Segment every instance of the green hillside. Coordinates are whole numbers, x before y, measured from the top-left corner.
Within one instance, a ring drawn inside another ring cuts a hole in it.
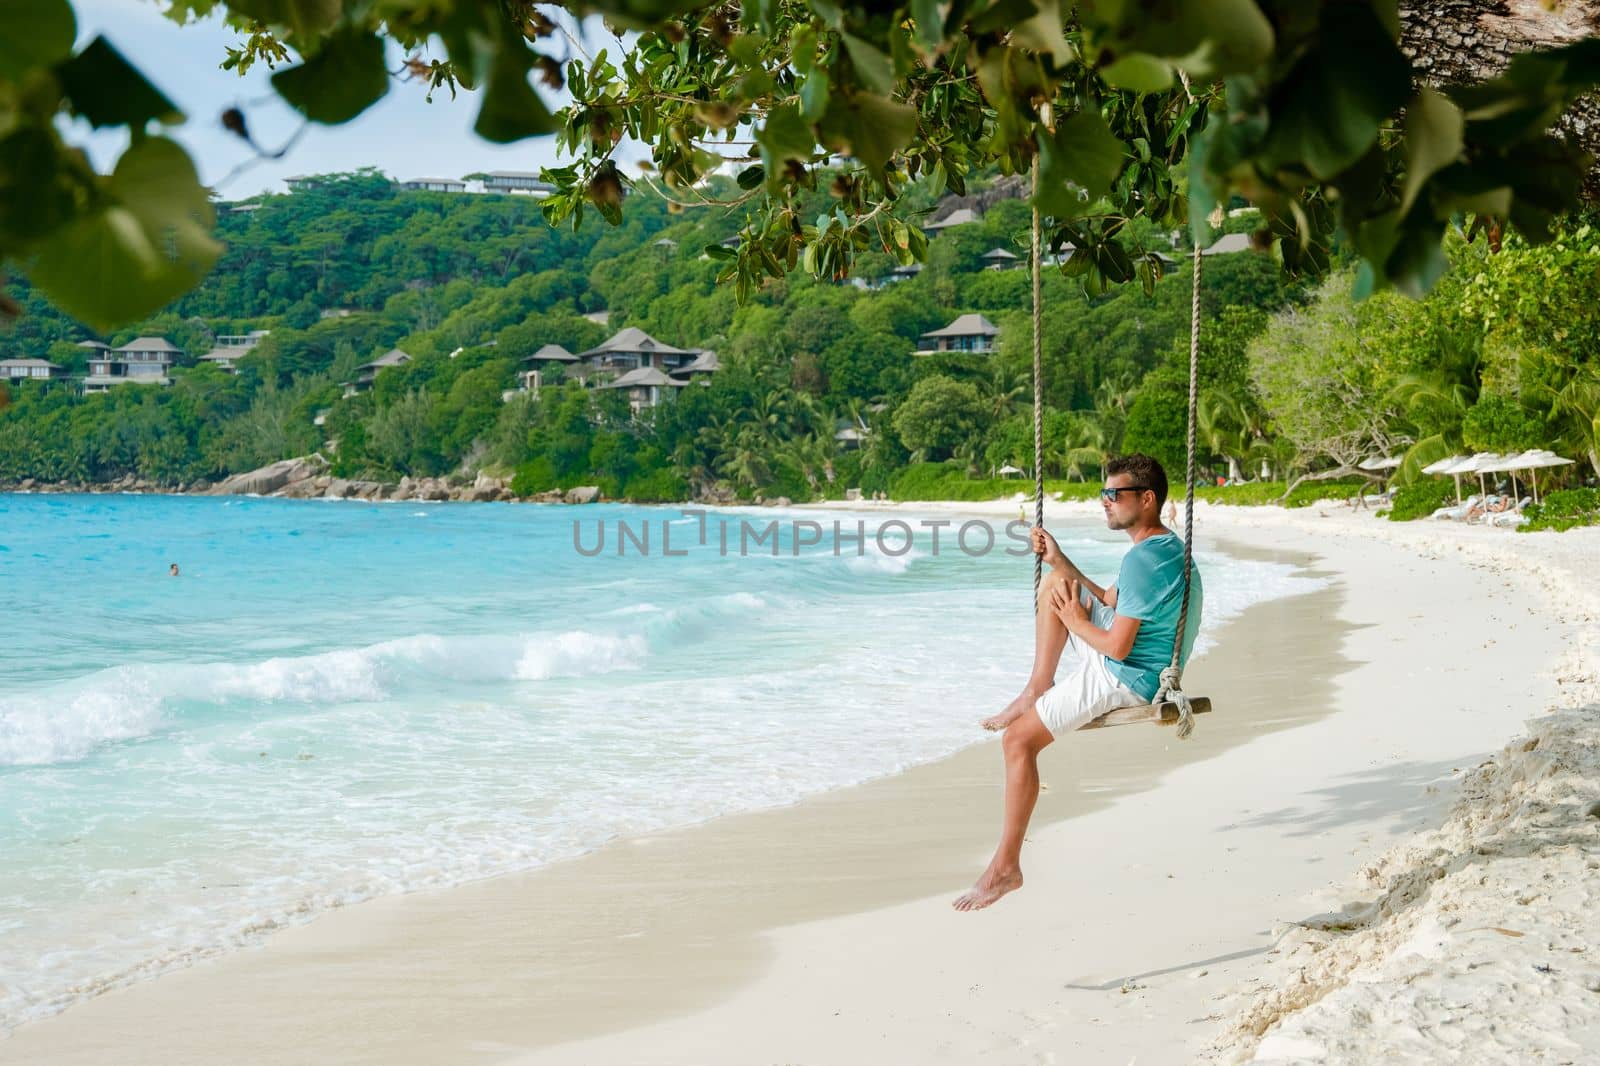
[[[771,281],[742,308],[718,278],[721,246],[745,221],[738,209],[670,205],[646,188],[636,190],[617,228],[592,219],[577,231],[547,226],[533,197],[399,191],[379,174],[331,175],[222,212],[218,234],[228,249],[204,284],[153,319],[98,339],[18,283],[25,314],[0,337],[0,358],[47,357],[71,377],[87,370],[86,338],[118,346],[137,336],[163,336],[185,351],[166,387],[129,385],[85,396],[68,380],[7,385],[0,420],[0,478],[103,483],[130,474],[167,487],[215,479],[289,456],[323,451],[339,476],[375,479],[516,472],[519,492],[596,483],[610,496],[665,501],[709,494],[811,497],[929,483],[925,463],[949,464],[933,483],[1031,464],[1027,269],[985,270],[996,247],[1025,257],[1027,206],[978,181],[969,190],[982,218],[938,234],[919,273],[876,287],[897,265],[884,250],[863,251],[853,281],[817,281],[799,271]],[[1376,356],[1361,395],[1382,405],[1384,426],[1359,446],[1457,445],[1485,380],[1485,343],[1502,325],[1460,306],[1464,292],[1491,288],[1502,266],[1459,240],[1452,253],[1463,267],[1421,304],[1389,296],[1351,304],[1337,275],[1322,294],[1282,277],[1276,261],[1245,251],[1206,257],[1203,293],[1203,444],[1207,473],[1287,475],[1337,467],[1345,460],[1306,436],[1294,381],[1315,397],[1321,368],[1293,363],[1297,324],[1350,317],[1343,338]],[[1080,280],[1049,267],[1043,286],[1048,477],[1094,478],[1105,455],[1137,448],[1176,463],[1181,455],[1190,289],[1189,251],[1179,245],[1160,280],[1087,295]],[[537,396],[518,389],[525,358],[549,343],[580,353],[628,326],[671,346],[715,350],[719,370],[654,407],[630,412],[624,390],[587,387],[548,368]],[[1508,386],[1497,433],[1580,447],[1581,402],[1565,427],[1548,402]],[[1000,329],[994,352],[913,355],[921,337],[967,313],[983,315]],[[199,360],[223,336],[271,330],[229,373]],[[412,361],[379,371],[369,391],[345,395],[360,366],[397,347]],[[926,222],[950,210],[912,189],[902,209]],[[1162,248],[1166,235],[1131,231],[1117,237],[1131,248]],[[1546,297],[1577,301],[1597,283],[1581,276]],[[1592,349],[1570,373],[1575,397],[1593,369]],[[1563,244],[1508,252],[1540,260],[1562,255]],[[1341,367],[1361,364],[1362,356],[1333,356]],[[828,211],[826,191],[808,209]],[[1575,253],[1593,248],[1583,229]]]

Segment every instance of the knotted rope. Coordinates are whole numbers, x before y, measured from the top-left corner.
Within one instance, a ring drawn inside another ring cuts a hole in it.
[[[1183,597],[1170,665],[1162,671],[1155,701],[1157,705],[1169,700],[1177,705],[1180,715],[1177,730],[1178,739],[1187,739],[1194,730],[1194,719],[1190,700],[1181,688],[1182,668],[1181,659],[1191,595],[1194,495],[1196,472],[1196,435],[1202,251],[1196,242],[1193,255],[1186,472],[1186,493],[1184,550]]]
[[[1039,167],[1036,159],[1032,168],[1032,190],[1033,196],[1031,242],[1032,307],[1033,409],[1035,503],[1035,527],[1043,528],[1043,497],[1044,493],[1042,411],[1042,323],[1040,234],[1041,230],[1040,212],[1037,205],[1040,186]],[[1036,553],[1034,567],[1034,608],[1037,613],[1042,577],[1042,555]]]

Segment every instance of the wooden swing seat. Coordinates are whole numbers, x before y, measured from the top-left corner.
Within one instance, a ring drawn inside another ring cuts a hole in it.
[[[1079,728],[1083,730],[1151,722],[1161,725],[1175,725],[1181,716],[1176,703],[1169,701],[1158,704],[1149,704],[1118,708],[1087,723]],[[1190,697],[1191,709],[1196,714],[1211,712],[1211,701],[1206,697]]]

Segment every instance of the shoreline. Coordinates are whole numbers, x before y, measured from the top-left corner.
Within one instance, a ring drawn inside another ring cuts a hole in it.
[[[448,1061],[468,1054],[493,1061],[761,1061],[806,1051],[822,1061],[845,1061],[883,1045],[847,1028],[848,1041],[805,1047],[803,1034],[773,1031],[775,1004],[810,1005],[817,991],[792,971],[815,970],[818,944],[844,929],[872,943],[875,915],[888,913],[894,929],[910,911],[905,965],[887,972],[860,967],[882,981],[914,984],[946,934],[983,968],[987,924],[931,928],[946,901],[979,869],[998,809],[996,754],[980,743],[948,759],[783,808],[738,815],[609,846],[570,863],[437,892],[372,901],[278,935],[264,948],[237,953],[88,1001],[0,1041],[0,1062],[33,1048],[31,1061],[296,1061],[310,1050],[338,1061]],[[1362,623],[1328,629],[1328,621],[1347,613],[1336,588],[1253,606],[1218,635],[1218,647],[1192,666],[1197,691],[1232,701],[1263,699],[1259,729],[1239,713],[1208,716],[1178,765],[1164,763],[1173,740],[1153,745],[1145,727],[1071,739],[1045,753],[1044,775],[1059,786],[1044,796],[1032,835],[1030,889],[991,913],[1015,940],[1022,914],[1060,885],[1058,837],[1116,851],[1113,813],[1130,810],[1150,818],[1173,780],[1274,738],[1293,737],[1331,720],[1349,676],[1372,665],[1336,661],[1345,644],[1363,643]],[[1259,682],[1273,668],[1273,640],[1280,659],[1291,652],[1322,656],[1328,709],[1310,708],[1306,669],[1278,679],[1274,691],[1230,695],[1210,678],[1213,669]],[[757,1003],[756,1028],[722,1049],[695,1046],[690,1032],[708,1011],[726,1021]],[[1209,972],[1230,977],[1261,962],[1254,937],[1248,947],[1217,954]],[[555,946],[525,930],[553,914],[585,932]],[[838,509],[983,512],[987,504],[851,504]],[[1154,965],[1121,999],[1149,1004],[1144,988],[1172,978]],[[1257,618],[1275,605],[1318,599],[1306,618]],[[1443,796],[1408,809],[1407,831],[1439,816]],[[1140,1026],[1154,1053],[1184,1030],[1147,1022]],[[706,870],[663,867],[663,852],[704,859]],[[894,1018],[917,1017],[915,996],[894,994]],[[1140,887],[1149,907],[1164,908],[1162,885]],[[1102,979],[1068,998],[1105,998]],[[870,1006],[887,985],[867,985],[857,995]],[[747,869],[729,869],[726,856],[743,850]],[[861,856],[884,853],[889,862],[872,871]],[[749,907],[757,921],[732,922],[735,907]],[[950,989],[934,988],[932,999],[951,1007]],[[1304,638],[1321,630],[1333,652]],[[976,1050],[949,1033],[941,1045]],[[1238,544],[1260,542],[1247,528]]]

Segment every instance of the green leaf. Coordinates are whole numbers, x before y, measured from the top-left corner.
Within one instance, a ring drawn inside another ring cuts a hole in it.
[[[1388,281],[1399,291],[1414,299],[1422,299],[1450,265],[1442,247],[1443,234],[1439,224],[1425,220],[1410,220],[1402,226],[1396,246],[1384,266]]]
[[[894,91],[894,71],[888,56],[867,42],[848,33],[842,33],[841,38],[863,85],[886,97]]]
[[[1096,4],[1130,36],[1129,52],[1140,52],[1170,60],[1200,82],[1255,69],[1265,62],[1273,51],[1274,39],[1273,27],[1254,0],[1173,0],[1162,5],[1160,15],[1152,15],[1147,4],[1110,5]]]
[[[11,251],[49,237],[54,230],[70,221],[76,210],[76,195],[87,176],[69,170],[62,145],[46,129],[36,126],[23,126],[0,141],[0,247]]]
[[[843,14],[841,6],[834,0],[808,0],[809,6],[823,21],[828,27],[836,29],[840,26]]]
[[[716,260],[729,261],[738,259],[737,251],[721,244],[708,244],[703,247],[704,254],[711,259]]]
[[[507,35],[494,59],[483,88],[484,97],[474,128],[478,135],[494,143],[510,143],[530,137],[556,132],[561,126],[527,80],[532,61],[531,54],[519,38]]]
[[[882,180],[887,162],[911,141],[917,126],[916,108],[883,97],[859,93],[848,97],[835,95],[821,125],[823,143],[836,151],[856,156],[874,177]]]
[[[66,0],[0,0],[0,24],[5,28],[0,37],[0,76],[12,80],[33,68],[49,66],[71,54],[76,32],[76,24],[72,8]]]
[[[820,65],[813,68],[803,81],[799,95],[801,107],[801,114],[807,121],[815,122],[821,119],[826,110],[830,94],[830,81],[828,71]]]
[[[1361,157],[1376,140],[1380,127],[1405,101],[1411,90],[1411,66],[1368,6],[1360,4],[1340,4],[1325,8],[1317,42],[1295,65],[1274,94],[1270,127],[1262,147],[1262,163],[1271,168],[1303,166],[1317,179],[1329,180]]]
[[[1041,211],[1061,220],[1082,215],[1092,203],[1108,193],[1125,163],[1124,146],[1111,132],[1097,110],[1085,109],[1058,123],[1055,133],[1041,127],[1037,134],[1039,153],[1036,163],[1040,168],[1040,187],[1037,204]]]
[[[925,52],[935,52],[944,40],[943,20],[939,13],[939,0],[911,0],[910,10],[915,26],[915,39]]]
[[[791,160],[808,163],[815,151],[816,139],[811,127],[801,116],[798,109],[792,102],[770,112],[762,129],[755,134],[760,147],[768,183],[776,182],[785,170],[784,164]]]
[[[656,28],[672,17],[701,6],[704,0],[591,0],[585,6],[585,10],[594,10],[606,15],[609,21],[627,27],[640,30]]]
[[[1173,81],[1173,69],[1166,61],[1147,55],[1131,54],[1122,57],[1099,72],[1110,86],[1137,92],[1157,92],[1170,88]]]
[[[71,102],[72,110],[89,121],[96,128],[124,125],[141,130],[149,120],[159,120],[168,125],[183,122],[183,115],[174,104],[155,88],[102,37],[97,37],[78,54],[58,68],[57,73],[63,92]]]
[[[1060,8],[1059,0],[1034,0],[1032,5],[1035,12],[1031,17],[1017,22],[1011,32],[1012,41],[1036,52],[1050,55],[1057,68],[1065,68],[1077,58],[1077,52],[1067,41],[1063,33],[1064,18]]]
[[[385,67],[383,42],[375,35],[351,27],[330,36],[318,51],[301,64],[275,73],[271,79],[274,88],[285,101],[313,121],[329,125],[341,124],[356,117],[383,96],[389,88],[389,78]]]
[[[103,332],[153,313],[201,282],[222,249],[208,234],[214,220],[208,196],[186,154],[175,142],[153,136],[136,143],[123,155],[106,184],[107,202],[54,234],[26,271],[31,281],[45,291],[57,306]]]
[[[758,187],[765,181],[765,172],[763,167],[759,165],[752,165],[740,171],[736,179],[737,185],[742,189],[748,191]]]
[[[1407,214],[1428,180],[1461,157],[1464,147],[1463,135],[1465,122],[1461,112],[1454,104],[1432,89],[1424,87],[1407,109],[1406,140],[1408,165],[1401,202],[1401,214]]]
[[[341,0],[228,0],[228,8],[236,13],[248,16],[270,27],[286,27],[298,41],[309,42],[338,23],[342,13]]]

